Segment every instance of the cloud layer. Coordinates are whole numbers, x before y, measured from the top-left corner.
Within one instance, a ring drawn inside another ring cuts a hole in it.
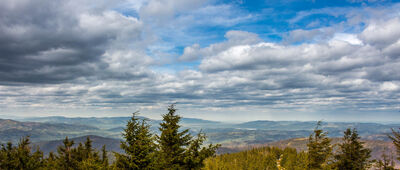
[[[132,7],[121,6],[104,2],[83,1],[79,4],[73,1],[53,1],[41,0],[40,2],[26,1],[0,1],[0,107],[4,108],[0,113],[22,115],[26,112],[54,114],[66,114],[77,115],[70,112],[81,112],[87,115],[97,112],[101,115],[114,115],[134,109],[154,111],[176,101],[183,109],[225,114],[230,114],[232,110],[248,110],[252,115],[268,114],[293,113],[322,112],[334,115],[341,111],[352,112],[374,111],[378,113],[395,111],[399,109],[400,73],[400,15],[388,15],[397,9],[380,7],[372,8],[345,8],[338,10],[346,19],[338,24],[319,26],[319,20],[312,21],[303,28],[297,28],[281,33],[282,41],[274,41],[250,31],[230,28],[236,25],[244,24],[263,15],[246,12],[236,9],[234,4],[224,4],[200,1],[169,1],[155,0],[147,1],[119,2]],[[208,35],[200,29],[211,25],[226,28],[224,40],[207,43],[195,33],[191,34],[189,30],[198,28],[199,35]],[[326,9],[299,12],[286,22],[293,24],[309,16],[322,13],[332,15],[327,7]],[[355,10],[363,15],[346,13],[345,10]],[[192,38],[186,41],[178,42],[181,38]],[[180,46],[182,50],[172,50],[175,46]],[[371,13],[378,14],[371,17]]]

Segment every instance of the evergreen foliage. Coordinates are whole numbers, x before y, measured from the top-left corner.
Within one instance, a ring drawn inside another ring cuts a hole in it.
[[[77,169],[77,164],[76,159],[75,161],[73,155],[72,146],[74,145],[74,141],[70,141],[67,136],[63,142],[64,145],[58,147],[57,152],[58,154],[56,164],[57,162],[57,167],[67,170],[72,169]]]
[[[103,167],[108,167],[109,165],[108,152],[106,150],[106,145],[103,145],[102,150],[102,159],[101,159]]]
[[[170,105],[168,108],[168,113],[163,115],[163,120],[160,124],[160,129],[161,135],[157,139],[158,144],[157,161],[158,165],[157,166],[158,169],[198,169],[203,167],[203,163],[205,158],[215,155],[216,150],[220,145],[211,145],[211,144],[207,147],[202,147],[203,142],[206,138],[203,133],[199,133],[195,139],[189,134],[189,130],[187,129],[180,131],[180,127],[179,122],[181,118],[176,112],[174,105]]]
[[[84,143],[80,143],[74,148],[74,141],[70,140],[66,137],[63,141],[63,145],[57,147],[57,153],[50,152],[47,158],[44,158],[43,154],[38,148],[36,152],[31,152],[29,137],[22,138],[17,146],[13,146],[11,142],[0,146],[0,169],[27,169],[31,170],[42,169],[73,170],[95,170],[99,169],[103,170],[112,169],[183,169],[201,169],[204,165],[204,160],[215,155],[216,149],[220,146],[211,144],[206,147],[201,146],[206,139],[205,134],[200,132],[196,137],[192,137],[187,130],[179,131],[180,126],[179,123],[181,117],[175,114],[176,110],[172,104],[168,109],[169,112],[163,116],[163,121],[160,125],[161,135],[156,138],[150,131],[150,127],[144,119],[140,120],[134,112],[123,133],[124,141],[122,141],[120,146],[125,152],[124,154],[114,153],[116,159],[110,167],[105,144],[101,150],[101,155],[93,148],[92,141],[88,136]]]
[[[116,159],[114,166],[119,169],[153,169],[154,165],[154,155],[156,147],[153,136],[150,132],[150,127],[145,120],[140,120],[136,117],[137,113],[133,113],[132,117],[128,122],[126,128],[124,129],[123,136],[126,141],[122,141],[120,147],[126,152],[123,154],[115,153]]]
[[[172,104],[168,109],[168,113],[163,115],[163,122],[160,123],[160,129],[161,134],[158,138],[159,147],[158,158],[157,162],[159,163],[159,168],[164,167],[162,168],[169,169],[183,169],[185,164],[185,153],[186,147],[189,147],[192,136],[188,133],[188,129],[179,132],[180,125],[178,124],[181,118],[180,116],[175,114],[176,110]]]
[[[331,141],[332,140],[327,137],[327,133],[320,129],[321,124],[320,120],[314,130],[314,131],[309,137],[309,141],[307,145],[308,149],[308,162],[307,160],[308,165],[308,169],[320,169],[327,168],[329,159],[332,154],[332,147],[330,143]]]
[[[370,157],[371,150],[368,149],[363,147],[363,142],[361,142],[357,132],[355,129],[351,130],[352,129],[348,129],[344,132],[343,143],[339,144],[338,154],[335,155],[336,163],[336,167],[340,170],[355,170],[366,169],[370,166],[371,162],[368,160]]]
[[[20,140],[20,141],[17,146],[13,146],[11,142],[7,143],[7,145],[3,145],[1,146],[0,155],[0,169],[38,169],[38,168],[43,166],[43,153],[37,149],[38,150],[32,153],[31,154],[31,149],[30,144],[29,137],[25,137]]]
[[[209,144],[208,147],[202,147],[203,142],[207,139],[204,133],[200,132],[195,139],[193,139],[190,143],[189,147],[187,148],[184,163],[185,161],[185,169],[199,169],[203,167],[205,163],[203,163],[206,158],[214,156],[216,151],[220,145],[215,145]]]

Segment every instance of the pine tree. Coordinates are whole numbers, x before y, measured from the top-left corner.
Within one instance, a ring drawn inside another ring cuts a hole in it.
[[[126,128],[124,129],[123,136],[126,141],[122,141],[120,147],[126,152],[123,154],[115,153],[116,158],[115,167],[122,169],[152,169],[154,165],[153,166],[154,160],[154,154],[156,147],[154,143],[154,138],[150,131],[150,127],[145,120],[140,120],[136,117],[137,113],[133,113],[132,117],[128,122]]]
[[[366,169],[369,167],[370,163],[369,159],[370,157],[371,150],[368,149],[363,147],[363,142],[361,142],[357,132],[354,128],[353,130],[349,129],[345,130],[343,139],[343,143],[339,144],[338,154],[335,155],[336,163],[336,167],[340,170],[355,170]]]
[[[37,147],[36,151],[32,153],[31,150],[29,137],[23,137],[20,141],[17,146],[13,146],[11,142],[9,142],[6,146],[2,145],[0,152],[0,169],[38,169],[42,167],[43,165],[43,154]]]
[[[168,108],[168,113],[163,115],[163,120],[160,124],[160,129],[161,134],[158,138],[159,150],[157,156],[158,169],[201,169],[204,165],[204,160],[207,158],[215,155],[217,148],[221,145],[213,145],[211,144],[206,147],[201,146],[206,139],[205,134],[201,132],[194,138],[190,135],[188,129],[181,131],[179,123],[181,118],[176,112],[174,105],[170,105]]]
[[[185,169],[199,169],[203,167],[204,165],[204,160],[207,158],[215,155],[216,151],[220,145],[215,145],[209,144],[208,147],[202,147],[203,142],[207,139],[204,133],[200,132],[201,133],[198,133],[197,137],[191,141],[189,146],[187,150],[186,149],[186,154],[184,162],[185,162]]]
[[[84,154],[84,159],[87,159],[93,157],[94,151],[93,153],[92,143],[92,139],[91,141],[88,135],[85,143],[83,152]]]
[[[50,152],[49,155],[45,161],[44,165],[45,169],[58,169],[57,166],[57,158],[53,152]]]
[[[321,126],[321,122],[319,121],[313,133],[309,136],[309,140],[307,145],[308,147],[308,169],[321,169],[325,166],[327,165],[329,157],[331,156],[332,148],[330,142],[332,141],[326,135],[328,134],[319,128]]]
[[[181,118],[181,117],[175,114],[176,110],[173,105],[168,107],[168,113],[163,115],[163,120],[160,124],[160,129],[161,134],[158,138],[159,150],[158,157],[157,161],[159,165],[159,168],[166,169],[184,169],[185,163],[185,153],[186,149],[190,144],[192,137],[188,132],[188,129],[182,131],[178,128],[182,127],[178,124]]]
[[[57,151],[58,153],[57,163],[57,167],[60,169],[67,170],[73,169],[77,169],[78,167],[76,160],[74,158],[73,150],[72,146],[74,145],[74,141],[68,139],[68,137],[67,136],[63,142],[63,145],[58,147]]]
[[[74,149],[73,156],[73,157],[78,163],[79,170],[80,169],[101,169],[103,165],[101,160],[100,159],[98,152],[93,149],[92,146],[92,139],[91,141],[89,136],[88,136],[84,144],[80,143],[78,147],[79,148]]]
[[[101,161],[104,167],[108,167],[109,166],[109,162],[107,153],[106,149],[106,145],[103,145],[102,150],[102,157]]]

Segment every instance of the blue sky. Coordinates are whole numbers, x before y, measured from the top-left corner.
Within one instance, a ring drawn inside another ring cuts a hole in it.
[[[126,116],[135,111],[140,111],[144,116],[159,118],[169,104],[176,102],[182,116],[214,120],[239,121],[266,119],[273,120],[379,121],[392,121],[400,117],[400,3],[395,1],[373,0],[321,1],[317,0],[303,1],[252,1],[240,0],[234,1],[200,0],[121,0],[112,2],[93,0],[73,1],[69,0],[11,1],[0,1],[0,108],[0,116]]]

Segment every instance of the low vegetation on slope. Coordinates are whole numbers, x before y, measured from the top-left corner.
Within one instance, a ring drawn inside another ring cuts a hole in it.
[[[303,138],[287,140],[279,142],[271,143],[267,146],[254,148],[240,152],[223,154],[210,158],[206,160],[204,169],[208,170],[221,169],[227,170],[246,169],[266,169],[279,170],[283,169],[290,170],[318,170],[323,169],[328,170],[332,169],[347,170],[377,169],[382,170],[389,170],[394,169],[395,165],[394,154],[385,152],[376,153],[375,157],[371,157],[371,153],[375,148],[370,146],[388,145],[388,143],[378,145],[372,141],[361,141],[355,129],[347,129],[344,133],[343,138],[338,138],[332,139],[326,137],[326,133],[320,129],[316,128],[313,134],[308,138]],[[400,137],[399,133],[393,131],[393,142],[399,144],[396,148],[399,152],[400,146]]]

